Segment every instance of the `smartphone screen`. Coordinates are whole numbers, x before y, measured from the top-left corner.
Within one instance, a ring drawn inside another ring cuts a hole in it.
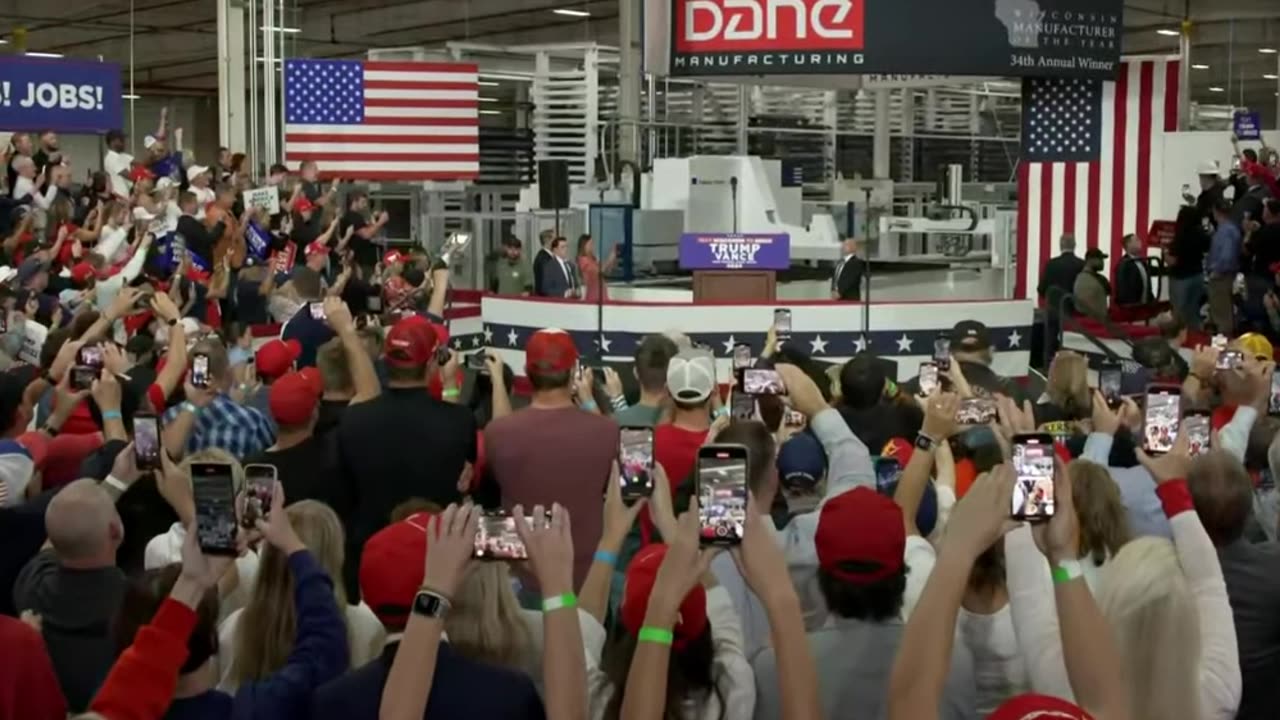
[[[881,458],[875,461],[875,479],[877,491],[886,495],[890,494],[893,490],[900,478],[902,470],[901,463],[896,458]]]
[[[242,523],[246,528],[254,527],[258,519],[264,519],[268,517],[274,491],[274,486],[277,479],[277,467],[267,464],[249,464],[244,467],[246,483],[245,498]]]
[[[1241,368],[1244,362],[1244,356],[1242,351],[1236,350],[1224,350],[1219,353],[1216,363],[1216,369],[1221,370],[1233,370]]]
[[[467,356],[466,364],[467,368],[475,371],[482,372],[487,369],[486,360],[486,356],[484,352],[476,352]]]
[[[372,294],[366,298],[366,308],[371,312],[377,313],[382,311],[382,301],[380,296]]]
[[[961,400],[957,409],[956,421],[961,424],[976,425],[984,425],[995,420],[997,416],[997,410],[995,402],[988,398],[966,398]]]
[[[1270,384],[1270,391],[1268,407],[1269,414],[1280,414],[1280,372],[1273,372]]]
[[[731,417],[735,420],[748,421],[754,419],[756,410],[756,402],[753,396],[741,390],[738,390],[731,393]]]
[[[1014,435],[1012,446],[1012,464],[1016,476],[1011,505],[1011,516],[1017,519],[1032,520],[1047,520],[1054,515],[1054,453],[1052,437],[1046,433]]]
[[[155,470],[161,468],[159,418],[154,415],[147,415],[139,414],[134,416],[134,445],[135,461],[138,468],[144,470]]]
[[[621,427],[620,432],[620,461],[619,459],[621,491],[624,500],[632,500],[650,496],[653,490],[653,429],[649,427]]]
[[[1172,449],[1178,432],[1180,413],[1180,389],[1173,386],[1150,386],[1147,391],[1146,398],[1144,424],[1144,449],[1148,452],[1167,452]]]
[[[80,365],[76,365],[71,368],[70,386],[74,390],[90,390],[94,381],[100,377],[100,369],[92,366]]]
[[[201,388],[208,388],[210,383],[209,372],[209,359],[208,355],[198,354],[193,357],[191,373],[191,382],[194,387]]]
[[[920,393],[927,396],[935,392],[939,386],[939,376],[937,363],[932,362],[924,362],[919,365],[918,382]]]
[[[800,412],[791,409],[787,409],[784,416],[784,424],[789,427],[803,428],[806,424],[806,418],[804,414]]]
[[[946,336],[940,336],[935,339],[934,346],[933,360],[936,365],[938,370],[943,371],[949,370],[950,366],[950,347],[951,345],[950,338]]]
[[[78,352],[78,364],[100,368],[104,366],[103,354],[101,346],[97,345],[84,345]]]
[[[1115,364],[1108,364],[1100,367],[1099,372],[1099,390],[1107,402],[1113,404],[1120,402],[1121,398],[1122,368]]]
[[[699,502],[700,539],[703,544],[739,544],[743,537],[746,518],[748,461],[746,447],[741,445],[713,444],[699,448],[697,463],[697,482]]]
[[[774,309],[774,321],[773,321],[775,333],[779,338],[789,337],[792,330],[792,315],[790,309],[782,308]]]
[[[1211,344],[1214,349],[1221,351],[1226,349],[1228,345],[1228,337],[1222,334],[1217,334],[1212,337]]]
[[[1188,440],[1189,453],[1192,457],[1207,453],[1210,449],[1210,416],[1208,412],[1202,411],[1189,411],[1182,421]]]
[[[211,554],[236,554],[237,520],[235,505],[235,494],[231,466],[223,463],[193,463],[191,467],[192,487],[197,520],[197,538],[202,551]]]
[[[761,368],[748,368],[743,370],[743,391],[749,395],[781,395],[786,393],[781,377],[776,370]]]
[[[746,344],[740,343],[734,346],[733,351],[733,367],[735,370],[752,367],[752,350],[750,346]]]
[[[311,317],[318,320],[324,320],[326,317],[323,304],[319,302],[311,302],[309,305]]]
[[[502,510],[486,511],[480,518],[474,544],[474,557],[482,559],[501,560],[520,560],[527,559],[527,550],[516,530],[514,517]]]

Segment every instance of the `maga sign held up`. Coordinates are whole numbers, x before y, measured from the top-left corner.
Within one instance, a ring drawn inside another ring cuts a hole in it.
[[[18,130],[37,130],[50,129],[61,132],[100,132],[120,127],[122,120],[119,66],[114,64],[48,59],[38,59],[21,56],[0,56],[0,127]]]

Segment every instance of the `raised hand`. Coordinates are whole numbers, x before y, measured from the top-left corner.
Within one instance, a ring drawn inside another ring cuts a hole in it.
[[[457,590],[474,553],[475,541],[481,511],[478,506],[469,503],[464,505],[451,504],[442,512],[430,518],[426,529],[428,546],[423,569],[423,585],[451,599],[456,596]]]
[[[564,507],[557,503],[552,505],[549,518],[542,505],[534,505],[532,517],[526,517],[520,505],[515,506],[512,511],[517,532],[525,545],[529,561],[543,591],[548,595],[556,595],[573,591],[573,563],[574,555],[569,514]]]

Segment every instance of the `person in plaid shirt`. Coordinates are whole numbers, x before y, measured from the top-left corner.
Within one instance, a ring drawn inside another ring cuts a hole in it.
[[[197,388],[192,385],[189,364],[187,379],[184,384],[185,401],[167,411],[164,416],[164,445],[173,458],[208,448],[222,448],[240,460],[258,453],[275,443],[275,432],[268,418],[260,410],[236,403],[227,394],[234,381],[226,349],[222,343],[214,339],[198,342],[190,354],[192,364],[201,355],[208,356],[208,388]]]

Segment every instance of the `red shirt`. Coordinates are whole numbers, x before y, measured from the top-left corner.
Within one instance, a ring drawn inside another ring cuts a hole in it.
[[[672,495],[689,479],[695,469],[698,449],[705,443],[709,430],[691,431],[672,424],[663,424],[654,428],[654,458],[656,463],[662,466],[670,483]],[[653,524],[647,508],[643,508],[640,515],[640,523],[642,542],[647,545],[651,540]]]

